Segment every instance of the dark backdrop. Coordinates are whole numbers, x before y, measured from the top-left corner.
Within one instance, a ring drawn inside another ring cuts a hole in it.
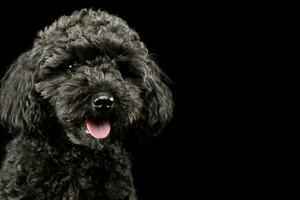
[[[201,3],[193,4],[187,1],[167,3],[152,1],[139,1],[139,3],[130,3],[123,1],[86,0],[80,2],[76,1],[40,1],[34,5],[26,0],[26,5],[11,1],[7,4],[0,2],[0,72],[2,76],[8,65],[21,53],[30,47],[37,31],[50,24],[57,18],[64,14],[69,14],[74,10],[86,7],[101,8],[126,20],[130,26],[138,32],[151,53],[155,54],[156,60],[173,82],[171,86],[175,102],[174,118],[163,134],[154,140],[144,144],[133,144],[133,166],[135,182],[140,200],[167,199],[199,199],[208,197],[237,197],[252,196],[262,184],[255,181],[257,177],[258,165],[251,161],[256,157],[248,156],[258,148],[255,144],[249,142],[261,137],[256,137],[260,129],[254,129],[255,119],[248,110],[255,110],[255,100],[247,88],[254,83],[252,73],[261,73],[256,67],[260,64],[255,58],[259,52],[259,48],[253,49],[257,44],[261,32],[253,27],[252,21],[259,14],[253,10],[249,9],[248,5],[224,4],[213,2],[209,5]],[[6,142],[9,138],[2,126],[0,136],[1,158],[3,155]]]
[[[1,45],[0,72],[1,78],[11,62],[21,53],[30,48],[37,31],[50,24],[61,15],[70,13],[74,10],[86,7],[101,8],[126,20],[130,26],[138,32],[151,53],[155,54],[155,58],[161,67],[169,76],[172,81],[171,88],[174,95],[175,105],[174,118],[163,134],[154,140],[143,144],[134,144],[133,151],[133,166],[135,182],[140,199],[173,199],[181,197],[186,200],[195,188],[206,186],[206,179],[197,180],[194,170],[198,164],[199,159],[206,159],[207,155],[201,151],[204,142],[194,142],[192,135],[201,134],[201,128],[191,131],[194,122],[200,125],[204,122],[200,119],[201,114],[195,111],[201,106],[201,94],[205,89],[199,87],[202,75],[195,74],[201,67],[198,61],[205,57],[203,49],[197,45],[198,40],[197,33],[200,27],[206,24],[205,20],[198,21],[196,17],[197,12],[192,9],[194,5],[171,4],[167,6],[151,1],[140,1],[140,3],[122,3],[114,1],[84,1],[80,3],[73,1],[41,1],[37,4],[13,2],[1,4],[0,18],[1,22],[0,41]],[[0,140],[1,154],[1,159],[5,151],[5,144],[10,138],[4,127],[0,127]],[[202,177],[208,177],[205,172]],[[197,181],[192,183],[192,179]]]

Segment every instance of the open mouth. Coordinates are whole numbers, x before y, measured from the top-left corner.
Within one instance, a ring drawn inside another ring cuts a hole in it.
[[[108,137],[111,129],[111,125],[109,121],[110,120],[105,119],[101,119],[95,120],[87,119],[85,123],[86,127],[86,133],[90,134],[93,137],[97,139],[104,139]]]

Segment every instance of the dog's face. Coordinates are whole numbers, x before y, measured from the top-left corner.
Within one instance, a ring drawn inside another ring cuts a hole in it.
[[[162,79],[164,77],[157,65],[150,58],[147,50],[136,32],[129,28],[123,20],[101,11],[94,11],[84,9],[68,17],[64,16],[40,33],[33,46],[32,50],[25,53],[13,64],[3,80],[0,97],[1,105],[1,116],[3,121],[7,123],[11,131],[32,132],[45,132],[44,128],[51,126],[56,123],[60,125],[64,132],[73,143],[84,145],[99,149],[107,142],[116,140],[129,130],[141,130],[155,134],[159,132],[172,115],[172,106],[171,93]]]
[[[139,56],[140,52],[131,53],[134,55],[128,54],[128,50],[122,46],[116,48],[124,48],[122,53],[111,54],[92,44],[87,43],[85,47],[72,45],[67,48],[60,49],[60,54],[63,54],[64,61],[54,52],[48,56],[52,59],[45,60],[39,71],[35,84],[35,89],[42,97],[50,103],[59,121],[63,126],[67,134],[72,141],[79,144],[100,145],[112,136],[116,136],[117,132],[119,133],[127,129],[137,121],[141,116],[143,105],[143,94],[147,87],[143,80],[147,72],[142,70],[144,63],[139,63],[134,56]],[[117,47],[107,44],[110,51]]]
[[[96,51],[94,55],[89,53],[86,55],[81,51],[79,56],[74,52],[63,52],[64,56],[67,60],[62,60],[52,55],[50,61],[45,61],[39,72],[38,78],[35,84],[35,89],[45,100],[49,101],[56,114],[57,118],[64,128],[67,134],[72,141],[79,144],[102,145],[107,139],[128,128],[139,119],[142,112],[143,102],[142,96],[147,86],[144,85],[143,79],[145,75],[141,70],[139,63],[132,62],[132,58],[124,52],[123,55],[109,55],[105,52],[98,52],[98,48],[91,50],[92,46],[85,46],[87,52]],[[73,50],[78,47],[70,46]]]

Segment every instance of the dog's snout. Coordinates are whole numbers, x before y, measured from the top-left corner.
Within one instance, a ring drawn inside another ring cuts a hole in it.
[[[114,99],[112,95],[107,94],[103,94],[101,95],[100,95],[93,100],[93,106],[97,109],[110,109],[112,108],[114,103]]]

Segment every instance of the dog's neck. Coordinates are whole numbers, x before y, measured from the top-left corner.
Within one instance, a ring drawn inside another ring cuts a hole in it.
[[[58,170],[77,170],[74,168],[80,168],[80,163],[99,162],[103,160],[109,160],[113,158],[116,154],[122,152],[126,154],[119,144],[109,144],[105,146],[102,150],[93,150],[88,147],[74,144],[70,142],[64,141],[59,137],[55,142],[53,139],[49,140],[35,138],[23,135],[19,137],[20,145],[23,145],[22,149],[26,149],[26,154],[31,155],[37,154],[35,155],[39,157],[39,152],[49,152],[45,155],[49,155],[45,158],[45,162],[48,162],[49,165],[55,165]]]

